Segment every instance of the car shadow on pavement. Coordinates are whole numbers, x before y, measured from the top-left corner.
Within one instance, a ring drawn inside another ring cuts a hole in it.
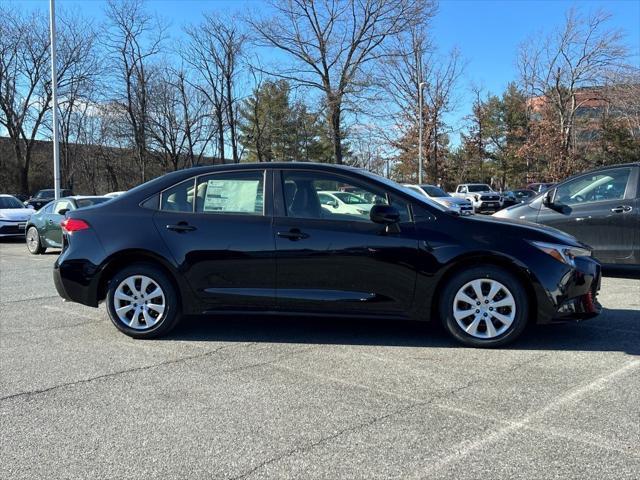
[[[163,340],[280,343],[408,347],[464,348],[450,338],[439,324],[397,320],[330,319],[303,317],[247,316],[219,316],[206,317],[188,317]],[[608,351],[619,351],[640,356],[640,310],[606,310],[600,319],[596,318],[582,324],[570,323],[547,325],[531,325],[523,334],[521,338],[506,348],[525,350]]]

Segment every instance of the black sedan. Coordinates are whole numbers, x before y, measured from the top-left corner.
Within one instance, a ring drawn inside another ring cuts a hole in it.
[[[62,248],[62,232],[61,223],[64,219],[67,212],[73,211],[96,205],[111,200],[109,197],[93,196],[73,196],[61,198],[59,200],[51,202],[32,215],[26,225],[25,234],[27,247],[30,253],[35,254],[41,254],[45,252],[47,248]]]
[[[25,206],[30,207],[36,210],[39,210],[50,202],[55,199],[55,189],[44,189],[40,190],[32,197],[25,201]],[[59,192],[61,197],[66,197],[73,196],[73,192],[67,189],[63,189]]]
[[[529,322],[548,323],[557,319],[581,319],[595,316],[600,310],[596,297],[600,282],[600,266],[587,246],[554,229],[478,216],[462,216],[394,182],[362,170],[325,164],[297,163],[274,163],[195,168],[171,173],[140,186],[98,207],[68,212],[64,223],[64,248],[54,267],[55,288],[64,299],[95,307],[105,299],[110,319],[119,330],[135,338],[148,338],[168,333],[183,315],[221,313],[301,314],[306,315],[427,320],[440,318],[453,337],[470,346],[499,346],[514,340]],[[356,188],[380,199],[365,216],[338,212],[321,204],[317,191]]]
[[[507,191],[502,194],[504,199],[502,207],[505,208],[521,203],[523,203],[531,199],[537,195],[535,191],[527,189],[519,189],[517,190]]]

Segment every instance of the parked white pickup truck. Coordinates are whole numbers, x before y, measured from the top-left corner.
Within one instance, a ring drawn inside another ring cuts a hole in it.
[[[463,198],[469,200],[472,204],[475,212],[479,213],[488,212],[492,213],[500,210],[503,200],[501,194],[495,191],[487,184],[473,184],[460,184],[451,195],[458,198]]]

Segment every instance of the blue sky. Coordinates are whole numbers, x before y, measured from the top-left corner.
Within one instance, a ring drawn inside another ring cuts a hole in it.
[[[626,31],[628,44],[636,54],[634,61],[640,67],[640,0],[573,1],[551,0],[441,0],[438,14],[433,21],[433,34],[436,43],[443,53],[456,46],[468,64],[458,92],[459,107],[449,120],[457,126],[461,126],[463,117],[470,111],[471,96],[469,90],[471,83],[483,86],[489,92],[500,93],[509,82],[517,78],[517,71],[515,63],[518,45],[535,32],[548,31],[563,22],[565,11],[572,6],[579,7],[584,13],[601,8],[607,10],[613,15],[609,26]],[[202,12],[214,10],[226,12],[269,9],[268,5],[259,0],[148,0],[148,7],[172,23],[172,34],[179,35],[182,24],[198,22]],[[104,18],[103,11],[105,2],[101,0],[57,0],[56,5],[61,8],[71,7],[99,21]],[[30,8],[48,9],[48,0],[21,0]]]

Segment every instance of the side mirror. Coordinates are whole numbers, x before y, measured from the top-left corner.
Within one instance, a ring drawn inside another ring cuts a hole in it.
[[[553,198],[555,190],[553,190],[545,193],[542,199],[542,202],[545,207],[551,208],[553,205]]]
[[[380,224],[387,225],[397,224],[400,220],[400,214],[398,210],[394,207],[389,205],[374,205],[370,211],[370,218],[372,222]]]
[[[63,209],[59,211],[58,214],[64,216],[66,213],[70,211],[70,209]]]
[[[337,201],[333,201],[331,204],[331,206],[335,209],[336,209],[340,206],[339,205]]]

